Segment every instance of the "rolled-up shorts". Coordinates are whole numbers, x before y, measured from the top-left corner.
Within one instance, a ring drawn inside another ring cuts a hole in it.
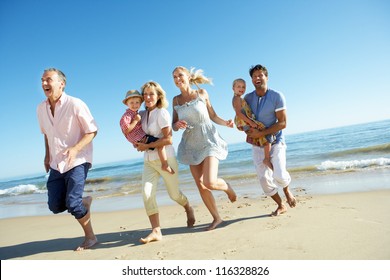
[[[271,162],[273,166],[273,171],[267,166],[263,163],[264,157],[264,148],[257,146],[252,145],[252,150],[253,160],[255,167],[258,179],[263,190],[265,195],[269,196],[273,196],[277,193],[279,188],[284,188],[289,185],[291,181],[291,177],[289,173],[286,168],[286,144],[282,142],[271,145],[271,153],[270,151]]]
[[[48,204],[50,211],[56,214],[66,211],[70,212],[77,220],[83,217],[87,214],[87,210],[82,202],[83,193],[88,171],[91,165],[90,163],[85,163],[75,167],[68,171],[62,174],[58,171],[50,168],[50,174],[47,182],[48,198]]]

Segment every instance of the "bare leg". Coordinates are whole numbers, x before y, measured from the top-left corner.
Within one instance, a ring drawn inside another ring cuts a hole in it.
[[[201,165],[195,165],[197,166],[191,165],[190,168],[191,172],[194,178],[202,199],[205,205],[209,211],[213,218],[213,219],[212,223],[208,226],[206,230],[212,230],[214,229],[223,222],[218,212],[218,211],[214,197],[210,190],[203,185],[202,180],[203,175],[203,171],[202,171],[204,163],[199,164]]]
[[[292,193],[289,190],[288,186],[284,188],[283,189],[283,190],[287,200],[287,202],[291,208],[294,208],[296,205],[296,200]]]
[[[161,169],[170,173],[170,174],[174,174],[175,172],[169,165],[167,159],[167,157],[166,152],[164,147],[160,148],[157,148],[158,153],[161,163]]]
[[[188,202],[184,207],[187,215],[187,227],[191,228],[192,227],[194,226],[195,222],[195,218],[193,209]]]
[[[203,201],[213,218],[213,220],[210,225],[206,228],[207,231],[215,229],[219,225],[223,222],[223,221],[219,214],[214,197],[211,191],[205,188],[200,187],[199,191]]]
[[[277,216],[285,213],[287,210],[286,206],[283,204],[282,200],[279,195],[277,192],[276,194],[270,197],[276,202],[278,206],[276,210],[270,214],[273,216]]]
[[[159,215],[158,213],[149,216],[150,224],[151,222],[152,231],[147,237],[143,238],[140,239],[140,242],[146,244],[151,242],[158,241],[162,240],[162,235],[160,226],[159,221]]]
[[[208,157],[204,160],[203,165],[203,170],[202,168],[203,174],[202,173],[203,178],[203,182],[204,186],[210,190],[221,190],[225,192],[228,196],[228,197],[231,202],[235,202],[237,198],[236,194],[230,185],[230,184],[226,183],[222,178],[218,178],[218,170],[219,160],[214,157]]]
[[[265,155],[263,162],[266,166],[267,166],[272,170],[273,170],[273,166],[271,162],[270,157],[271,144],[267,142],[264,146],[264,157]]]
[[[85,239],[83,243],[78,247],[74,250],[76,251],[80,251],[91,248],[92,247],[97,243],[97,239],[95,235],[94,234],[93,229],[91,224],[91,220],[90,209],[92,201],[92,197],[88,196],[84,198],[83,199],[83,203],[84,205],[87,209],[87,213],[83,218],[79,219],[78,220],[78,221],[82,227],[85,235]]]

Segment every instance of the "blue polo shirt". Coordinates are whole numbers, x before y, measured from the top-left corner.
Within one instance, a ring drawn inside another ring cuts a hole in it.
[[[284,95],[280,92],[270,89],[268,89],[266,93],[263,97],[259,97],[256,93],[256,91],[250,92],[243,97],[250,107],[256,119],[262,123],[268,128],[277,122],[276,112],[286,109],[286,103]],[[279,132],[275,133],[276,139],[276,143],[283,142],[284,144],[285,140],[281,129]]]

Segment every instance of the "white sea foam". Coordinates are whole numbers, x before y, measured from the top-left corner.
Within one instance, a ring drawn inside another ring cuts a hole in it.
[[[390,159],[388,158],[377,158],[373,159],[358,160],[344,161],[325,161],[318,165],[316,169],[324,171],[327,170],[338,170],[355,169],[371,167],[379,166],[383,166],[390,165]]]
[[[20,185],[3,190],[0,190],[0,195],[3,196],[11,196],[24,194],[41,193],[45,192],[45,190],[42,190],[38,188],[38,187],[32,184],[23,184],[21,185]]]

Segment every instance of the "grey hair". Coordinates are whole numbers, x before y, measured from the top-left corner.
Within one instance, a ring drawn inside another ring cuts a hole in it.
[[[44,73],[49,72],[55,72],[57,73],[60,80],[64,82],[64,87],[65,89],[66,81],[66,77],[64,73],[60,70],[56,68],[48,68],[44,70]]]

